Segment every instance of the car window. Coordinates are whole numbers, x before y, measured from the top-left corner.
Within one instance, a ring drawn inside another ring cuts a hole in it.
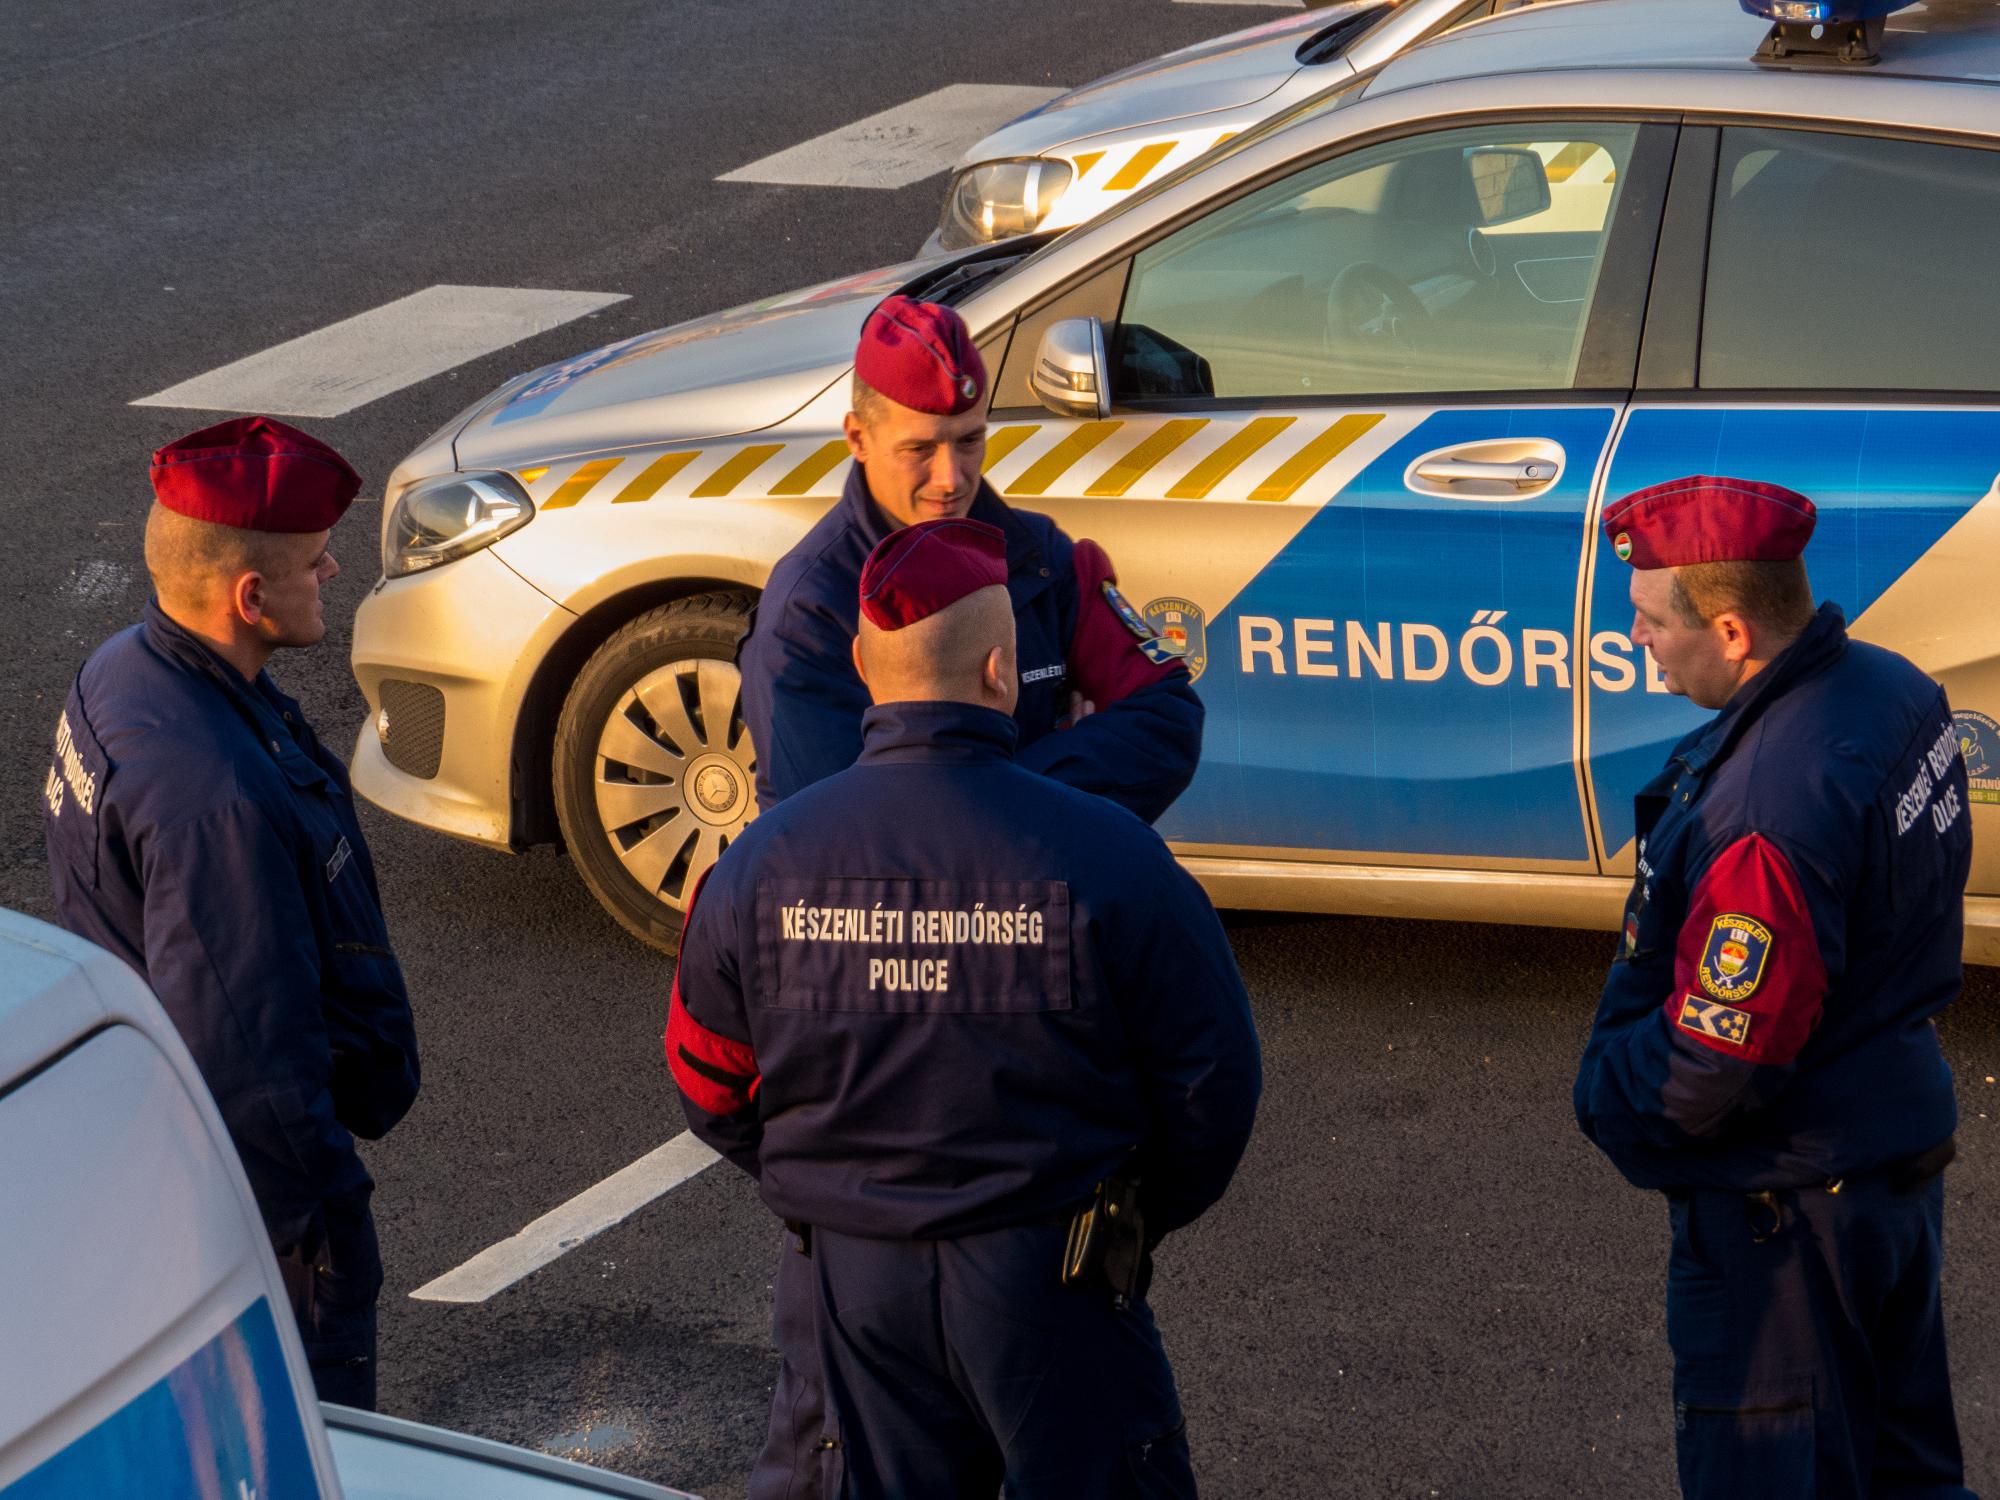
[[[1253,398],[1571,388],[1622,180],[1640,131],[1634,123],[1536,124],[1530,131],[1499,125],[1447,131],[1373,146],[1324,162],[1224,207],[1140,252],[1135,259],[1112,354],[1116,394],[1126,400],[1186,397]]]
[[[1698,379],[1704,388],[2000,391],[2000,277],[1994,274],[1994,247],[2000,243],[2000,152],[1930,143],[1778,129],[1734,128],[1723,131],[1704,302]]]

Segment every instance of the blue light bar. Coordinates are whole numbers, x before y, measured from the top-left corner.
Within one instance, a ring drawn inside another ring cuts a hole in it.
[[[1742,9],[1753,16],[1777,23],[1791,25],[1842,25],[1881,19],[1912,4],[1916,0],[1739,0]]]

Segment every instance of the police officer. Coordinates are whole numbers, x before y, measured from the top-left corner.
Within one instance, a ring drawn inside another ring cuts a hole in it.
[[[1635,1186],[1666,1191],[1673,1234],[1667,1293],[1681,1487],[1688,1497],[1965,1497],[1940,1301],[1942,1182],[1957,1119],[1952,1081],[1931,1019],[1959,993],[1963,894],[1971,860],[1967,784],[1944,691],[1903,657],[1849,638],[1837,606],[1814,608],[1801,554],[1816,521],[1810,500],[1774,485],[1694,476],[1631,493],[1605,511],[1604,531],[1632,569],[1633,639],[1653,654],[1670,690],[1718,713],[1676,745],[1665,769],[1637,795],[1638,866],[1614,962],[1574,1086],[1580,1126]]]
[[[382,1273],[368,1200],[373,1186],[353,1137],[379,1138],[408,1111],[419,1085],[412,1015],[341,760],[326,749],[264,668],[278,649],[312,647],[324,637],[321,587],[338,572],[327,541],[361,481],[336,451],[286,424],[255,416],[202,429],[154,453],[145,553],[155,592],[142,621],[101,645],[78,674],[57,725],[55,762],[44,785],[44,821],[56,907],[62,925],[120,955],[148,980],[185,1040],[229,1128],[283,1270],[320,1397],[367,1408],[375,1401],[376,1304]]]
[[[715,866],[691,907],[671,1008],[667,1050],[691,1130],[757,1178],[764,1201],[797,1230],[827,1408],[820,1481],[829,1495],[1053,1497],[1193,1493],[1184,1430],[1170,1370],[1144,1296],[1144,1250],[1221,1196],[1248,1138],[1260,1085],[1258,1048],[1242,984],[1212,906],[1154,833],[1127,811],[1016,764],[1018,683],[1006,533],[975,520],[943,517],[894,533],[872,550],[859,582],[860,633],[850,655],[872,696],[859,761],[764,812]],[[1107,1179],[1117,1186],[1083,1229],[1144,1221],[1122,1260],[1063,1283],[1067,1225]]]
[[[857,350],[851,410],[843,425],[853,460],[842,499],[776,566],[740,650],[745,717],[758,753],[758,803],[763,809],[857,760],[869,697],[849,658],[857,620],[856,586],[863,560],[892,531],[926,519],[972,516],[1004,534],[1021,678],[1016,706],[1020,765],[1116,801],[1150,822],[1158,817],[1193,779],[1204,715],[1185,668],[1117,592],[1110,562],[1094,543],[1073,543],[1048,517],[1008,507],[982,479],[988,375],[961,318],[948,306],[889,297],[866,321]]]

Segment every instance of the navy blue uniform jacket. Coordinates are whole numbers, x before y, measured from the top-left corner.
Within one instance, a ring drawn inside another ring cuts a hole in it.
[[[324,749],[298,709],[262,672],[252,683],[153,604],[143,622],[106,641],[78,674],[58,725],[55,762],[44,785],[44,820],[55,900],[61,925],[122,957],[146,978],[172,1018],[218,1104],[280,1254],[316,1237],[322,1203],[372,1186],[352,1139],[383,1135],[412,1104],[420,1081],[413,1020],[341,760]]]
[[[1827,604],[1799,639],[1738,691],[1714,720],[1678,743],[1665,770],[1638,794],[1638,866],[1620,943],[1574,1088],[1578,1123],[1639,1187],[1759,1190],[1822,1183],[1914,1157],[1947,1138],[1957,1122],[1952,1080],[1931,1018],[1957,995],[1961,983],[1962,899],[1972,853],[1966,776],[1944,690],[1902,657],[1848,637],[1839,610]]]
[[[1020,731],[1019,764],[1072,786],[1108,797],[1151,823],[1185,790],[1198,765],[1204,711],[1183,668],[1058,732],[1074,684],[1066,658],[1077,631],[1080,601],[1071,541],[1047,516],[1008,507],[983,481],[969,515],[1005,531],[1021,692],[1014,716]],[[858,464],[851,466],[842,498],[775,567],[739,651],[745,718],[757,752],[758,799],[761,810],[854,763],[862,746],[861,720],[871,701],[850,660],[858,623],[860,570],[873,547],[897,529],[873,502]]]
[[[871,1238],[942,1238],[1020,1225],[1065,1212],[1136,1151],[1149,1232],[1163,1233],[1190,1221],[1221,1196],[1247,1142],[1261,1086],[1259,1050],[1241,978],[1212,905],[1151,829],[1123,809],[1014,764],[1015,725],[996,711],[953,703],[897,703],[868,709],[860,761],[761,814],[715,865],[696,899],[681,951],[666,1047],[691,1130],[759,1179],[763,1200],[782,1217]]]

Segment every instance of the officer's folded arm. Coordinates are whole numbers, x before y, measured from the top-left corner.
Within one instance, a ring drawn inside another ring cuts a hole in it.
[[[1601,1016],[1578,1083],[1578,1111],[1586,1132],[1612,1155],[1620,1142],[1669,1148],[1717,1138],[1745,1111],[1776,1099],[1792,1075],[1797,1057],[1818,1024],[1830,986],[1827,957],[1839,962],[1839,944],[1822,940],[1822,930],[1838,926],[1832,887],[1810,858],[1793,859],[1761,834],[1748,834],[1724,846],[1700,875],[1676,946],[1673,985],[1658,1008],[1608,1024]],[[1747,923],[1757,930],[1744,941],[1732,936]]]

